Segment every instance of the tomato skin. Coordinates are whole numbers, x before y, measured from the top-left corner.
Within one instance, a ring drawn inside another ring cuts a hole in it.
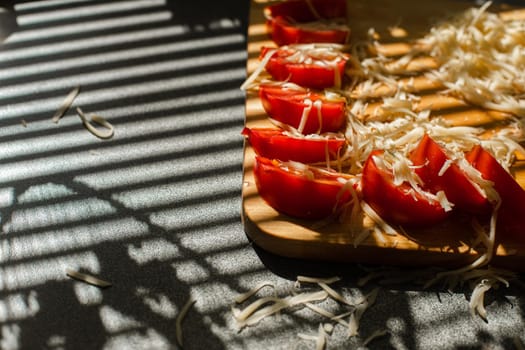
[[[412,188],[409,184],[405,183],[398,186],[393,183],[394,178],[393,174],[379,168],[375,162],[374,157],[382,157],[383,151],[375,151],[370,154],[364,166],[361,181],[363,200],[371,206],[382,219],[389,223],[411,227],[418,227],[427,226],[438,223],[446,219],[450,215],[436,202],[430,202],[418,193],[408,193]]]
[[[449,159],[442,147],[437,143],[428,135],[424,135],[417,148],[411,153],[410,159],[415,167],[416,173],[424,183],[423,189],[435,194],[441,190],[445,193],[449,202],[454,203],[454,208],[466,212],[478,215],[486,215],[491,213],[492,207],[488,199],[481,194],[465,173],[456,163],[451,163],[443,174],[439,174],[446,161]]]
[[[318,108],[313,105],[308,115],[307,120],[302,131],[303,134],[308,134],[334,132],[338,132],[343,130],[346,124],[346,102],[344,99],[338,100],[328,100],[321,94],[306,89],[304,90],[284,89],[281,85],[269,84],[261,84],[259,87],[259,96],[266,113],[272,118],[280,122],[299,129],[304,110],[307,106],[305,100],[316,101],[321,101],[320,114]]]
[[[309,163],[324,162],[328,160],[336,160],[346,142],[345,138],[308,138],[292,137],[285,134],[282,130],[267,128],[249,128],[245,127],[242,132],[248,139],[250,144],[258,155],[271,159],[278,159],[282,161],[295,161],[303,163]]]
[[[483,178],[494,182],[494,188],[498,193],[501,199],[501,205],[498,212],[498,220],[497,222],[498,232],[510,237],[514,240],[525,242],[525,222],[523,221],[525,217],[525,191],[520,185],[499,163],[491,154],[479,145],[477,145],[466,155],[466,159],[481,173]]]
[[[310,8],[311,5],[320,17],[324,19],[347,18],[346,4],[346,0],[292,0],[265,7],[265,14],[267,18],[267,28],[270,36],[275,43],[279,46],[295,43],[345,43],[349,40],[350,29],[331,29],[317,30],[302,28],[296,24],[315,21],[319,19]]]
[[[320,219],[325,218],[335,213],[339,207],[349,201],[351,197],[349,193],[345,193],[341,194],[344,184],[336,179],[345,175],[337,173],[332,174],[313,172],[316,178],[312,179],[300,172],[286,170],[279,166],[280,162],[256,155],[253,172],[259,195],[268,204],[277,211],[292,217],[304,219]]]
[[[276,80],[281,81],[288,81],[304,87],[319,89],[335,87],[339,88],[343,80],[345,71],[345,67],[348,60],[348,56],[344,56],[334,64],[326,65],[328,64],[304,63],[297,63],[286,59],[298,51],[290,47],[281,47],[274,52],[265,67],[267,72]],[[263,47],[261,51],[260,60],[267,54],[269,50],[276,50],[273,48]],[[318,63],[321,60],[317,59]]]
[[[311,10],[306,0],[288,0],[286,1],[271,5],[266,7],[264,11],[267,17],[283,16],[292,18],[295,22],[307,22],[316,20],[318,18]],[[347,17],[347,13],[346,0],[307,0],[321,18],[327,19],[342,18]]]
[[[299,27],[288,20],[284,17],[278,16],[267,21],[267,26],[272,40],[279,46],[298,43],[336,43],[343,44],[348,41],[350,34],[350,30],[309,30]]]

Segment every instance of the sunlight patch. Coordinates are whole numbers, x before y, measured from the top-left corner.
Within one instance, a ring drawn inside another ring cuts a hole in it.
[[[37,294],[35,291],[31,291],[26,295],[21,293],[15,294],[11,294],[0,300],[0,322],[17,321],[26,319],[35,316],[40,309],[40,306],[37,299]]]
[[[132,316],[126,315],[115,309],[110,306],[105,305],[101,307],[99,312],[102,323],[106,330],[110,333],[124,332],[125,331],[142,327],[142,323],[134,319]]]
[[[161,238],[153,239],[141,242],[140,245],[134,244],[130,244],[127,246],[128,254],[139,266],[154,261],[165,261],[174,259],[181,256],[178,247],[173,243]]]
[[[178,262],[171,265],[175,270],[176,275],[179,280],[184,283],[191,284],[201,283],[206,281],[210,278],[210,274],[208,270],[196,261],[192,260],[187,260],[189,261]]]
[[[75,191],[62,184],[58,184],[49,182],[47,183],[31,186],[27,188],[24,192],[19,195],[17,199],[20,204],[42,201],[51,199],[55,198],[59,198],[75,194]]]
[[[53,258],[37,260],[32,260],[26,263],[15,264],[4,267],[0,270],[0,291],[7,291],[32,287],[40,285],[50,281],[63,281],[70,278],[65,275],[65,270],[69,268],[96,274],[100,273],[100,263],[95,253],[91,252],[84,252],[84,253],[65,255]]]
[[[105,350],[137,349],[171,350],[173,347],[165,337],[153,329],[150,328],[145,331],[135,331],[122,334],[113,337],[107,342],[103,348]]]
[[[80,304],[85,305],[97,305],[102,303],[103,297],[102,292],[99,288],[83,283],[78,282],[74,282],[73,287],[76,297]]]
[[[150,293],[146,290],[138,289],[137,291],[137,295],[142,297],[142,300],[145,305],[148,306],[151,311],[156,314],[167,319],[174,319],[177,314],[177,308],[169,297],[163,294],[158,293],[154,294]]]
[[[0,332],[1,335],[0,340],[0,348],[4,350],[16,350],[21,349],[20,341],[20,337],[21,329],[19,325],[13,324],[11,325],[2,325]]]

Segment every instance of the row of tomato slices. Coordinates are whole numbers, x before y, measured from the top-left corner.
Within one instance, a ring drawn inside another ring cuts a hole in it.
[[[345,43],[351,31],[338,28],[325,30],[306,28],[297,24],[316,20],[321,16],[328,19],[346,17],[346,0],[290,0],[265,9],[270,37],[278,44],[278,49],[263,48],[260,57],[273,81],[259,84],[258,88],[260,100],[271,121],[280,127],[270,128],[245,128],[243,132],[256,154],[253,171],[259,195],[278,212],[301,219],[320,219],[335,215],[357,196],[371,207],[388,224],[410,227],[430,226],[443,221],[455,213],[462,213],[488,219],[498,209],[498,235],[525,242],[522,219],[525,212],[525,191],[488,151],[477,145],[465,155],[466,161],[478,171],[484,179],[490,181],[499,198],[487,198],[465,171],[447,157],[446,150],[426,134],[409,156],[413,170],[422,181],[421,189],[432,194],[444,193],[448,201],[453,204],[453,210],[446,209],[438,202],[416,191],[409,182],[395,183],[393,172],[382,165],[388,155],[382,150],[373,150],[364,164],[361,174],[351,175],[313,164],[335,161],[343,154],[348,144],[342,133],[347,123],[347,99],[339,97],[327,96],[322,90],[337,87],[345,78],[344,73],[351,57],[342,53],[328,65],[317,57],[310,56],[299,61],[289,58],[298,54],[296,43],[326,42]]]

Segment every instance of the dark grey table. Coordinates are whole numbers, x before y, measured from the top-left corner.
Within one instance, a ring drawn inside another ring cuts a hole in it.
[[[343,276],[343,281],[333,286],[346,296],[359,296],[375,286],[358,287],[355,281],[366,273],[358,266],[292,260],[271,255],[252,245],[245,235],[240,217],[243,151],[244,93],[238,88],[245,78],[248,1],[183,1],[149,0],[119,1],[51,0],[1,3],[11,12],[0,11],[3,42],[0,51],[0,349],[176,349],[176,317],[190,296],[196,300],[183,322],[185,349],[314,349],[316,343],[298,338],[298,333],[315,334],[323,318],[307,309],[287,310],[239,333],[230,313],[234,297],[266,280],[274,283],[274,290],[262,290],[260,295],[290,295],[296,275]],[[468,309],[469,290],[448,293],[438,288],[423,291],[415,284],[382,287],[377,302],[364,314],[359,332],[364,339],[378,329],[387,329],[389,334],[370,343],[368,348],[423,349],[510,349],[516,336],[525,342],[524,299],[518,286],[487,293],[488,322],[470,316]],[[100,114],[115,127],[114,137],[103,141],[85,130],[74,108],[79,107],[87,114]],[[357,348],[361,342],[346,336],[346,330],[338,324],[328,339],[327,349]],[[67,268],[90,273],[113,283],[104,290],[66,277]],[[70,90],[80,85],[80,93],[65,116],[56,125],[50,119]]]

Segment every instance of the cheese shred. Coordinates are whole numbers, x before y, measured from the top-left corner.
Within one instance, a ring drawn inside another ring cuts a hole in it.
[[[190,297],[185,304],[184,304],[176,318],[176,340],[178,345],[182,348],[183,344],[183,339],[182,322],[186,316],[189,310],[193,305],[196,301],[196,300],[191,297]]]
[[[316,349],[325,349],[329,337],[332,333],[335,325],[339,325],[347,329],[348,335],[353,337],[358,336],[359,321],[367,309],[374,304],[380,288],[375,288],[367,294],[352,301],[328,285],[340,280],[339,277],[320,278],[305,276],[298,276],[291,295],[283,297],[271,296],[258,298],[241,309],[232,306],[232,315],[239,330],[249,326],[254,326],[265,318],[276,314],[285,309],[308,309],[325,318],[324,322],[320,322],[317,335],[298,333],[300,339],[316,342]],[[344,312],[337,314],[332,310],[325,307],[329,299],[335,302],[338,308],[345,308]],[[300,282],[316,285],[321,289],[316,291],[302,291],[297,289],[301,288]],[[242,294],[242,299],[235,298],[235,302],[246,302],[245,295],[255,295],[253,291],[268,283],[264,282],[247,292]],[[363,341],[365,345],[374,338],[384,334],[383,330],[379,331]]]
[[[111,286],[112,284],[109,282],[98,278],[89,274],[79,272],[72,269],[66,269],[66,275],[74,279],[93,285],[102,288],[106,288]]]
[[[68,94],[58,109],[55,113],[52,118],[53,123],[58,123],[60,119],[61,119],[71,106],[76,98],[80,91],[80,87],[74,87]]]
[[[95,136],[102,139],[107,139],[111,138],[114,134],[114,127],[106,120],[102,117],[97,115],[93,115],[89,120],[79,107],[76,109],[78,114],[81,119],[84,126],[87,130]],[[101,130],[92,125],[92,122],[97,124],[101,126],[107,130]]]
[[[234,300],[237,304],[243,303],[245,301],[255,294],[261,289],[267,286],[274,288],[273,284],[269,282],[261,282],[259,285],[244,293],[237,296]]]

